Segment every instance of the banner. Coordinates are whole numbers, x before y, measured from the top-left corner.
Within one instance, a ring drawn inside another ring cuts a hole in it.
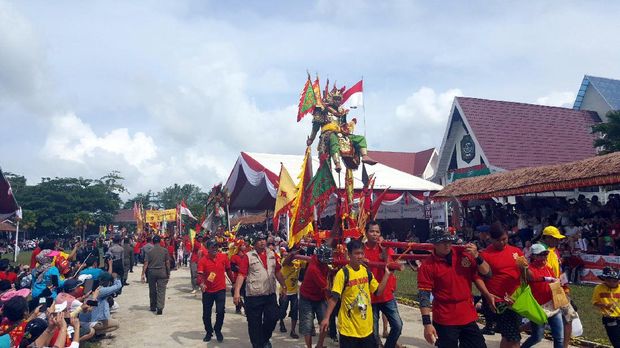
[[[147,223],[153,223],[167,221],[176,221],[177,215],[177,209],[168,209],[166,210],[149,210],[145,211],[145,219]]]
[[[607,266],[613,267],[617,269],[620,268],[620,256],[611,256],[588,254],[583,254],[579,256],[583,262],[583,268],[581,271],[581,283],[599,283],[601,282],[598,276],[602,273],[602,269]]]

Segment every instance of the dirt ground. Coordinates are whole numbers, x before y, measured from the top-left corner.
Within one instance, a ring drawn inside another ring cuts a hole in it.
[[[182,268],[173,272],[167,288],[165,309],[163,315],[157,316],[149,310],[148,285],[140,282],[141,265],[134,268],[134,273],[130,273],[129,286],[124,288],[123,293],[118,299],[120,309],[112,316],[120,321],[121,325],[120,329],[113,333],[113,337],[100,341],[102,347],[215,347],[251,347],[247,331],[247,323],[245,317],[234,313],[234,307],[231,296],[227,296],[225,322],[223,328],[224,341],[220,343],[214,340],[208,343],[201,341],[205,334],[201,320],[202,313],[200,297],[191,293],[189,268]],[[399,306],[399,310],[404,323],[403,333],[399,342],[409,347],[433,347],[424,341],[419,310],[406,306]],[[303,338],[293,339],[276,328],[272,340],[273,347],[304,347]],[[488,348],[499,347],[499,335],[486,336]],[[543,341],[536,347],[552,347],[551,341]],[[328,338],[326,342],[326,347],[338,347]],[[287,318],[286,326],[290,327],[290,322]]]

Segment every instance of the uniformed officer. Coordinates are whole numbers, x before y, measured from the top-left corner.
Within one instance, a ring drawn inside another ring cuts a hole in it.
[[[161,315],[165,304],[165,293],[170,274],[170,259],[168,251],[160,245],[161,239],[159,236],[153,236],[153,242],[154,246],[146,255],[142,275],[142,282],[145,282],[145,275],[149,274],[148,276],[150,307],[150,311],[156,312],[157,315]]]

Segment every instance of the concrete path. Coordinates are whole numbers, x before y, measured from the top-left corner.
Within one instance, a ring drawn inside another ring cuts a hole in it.
[[[227,297],[225,321],[222,332],[225,338],[221,344],[216,341],[205,343],[201,341],[205,333],[203,329],[201,302],[199,297],[191,294],[189,268],[183,268],[173,272],[167,289],[166,304],[163,316],[157,316],[149,310],[148,285],[140,282],[141,265],[134,268],[134,273],[130,273],[129,286],[124,288],[123,293],[118,299],[121,308],[112,316],[120,321],[122,327],[113,334],[113,338],[104,339],[100,342],[102,347],[204,347],[220,348],[230,347],[241,348],[250,347],[245,316],[235,314],[231,296]],[[432,347],[423,340],[419,310],[406,306],[400,306],[399,310],[404,323],[403,334],[399,342],[409,347]],[[302,338],[296,340],[281,332],[276,328],[272,340],[273,346],[278,348],[291,347],[304,347]],[[499,335],[486,336],[488,348],[499,347]],[[552,347],[551,341],[543,341],[536,347]],[[328,338],[326,342],[327,347],[338,347]],[[287,319],[287,328],[291,324]]]

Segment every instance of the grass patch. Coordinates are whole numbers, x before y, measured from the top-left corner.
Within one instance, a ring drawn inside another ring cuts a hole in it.
[[[32,253],[32,251],[19,252],[17,260],[17,264],[22,265],[30,265],[30,260]],[[3,259],[9,259],[12,265],[13,263],[14,265],[13,259],[14,261],[14,255],[11,251],[11,253],[7,253],[3,255],[2,256]]]
[[[581,321],[584,328],[584,333],[582,338],[598,343],[610,345],[610,343],[604,328],[601,323],[601,318],[599,313],[595,310],[591,304],[591,297],[594,286],[582,285],[571,285],[571,297],[576,304],[578,308]],[[413,300],[417,301],[417,273],[409,269],[400,272],[396,272],[396,276],[398,280],[398,287],[395,296],[404,298],[410,301]],[[477,290],[474,285],[474,292],[477,293]]]

